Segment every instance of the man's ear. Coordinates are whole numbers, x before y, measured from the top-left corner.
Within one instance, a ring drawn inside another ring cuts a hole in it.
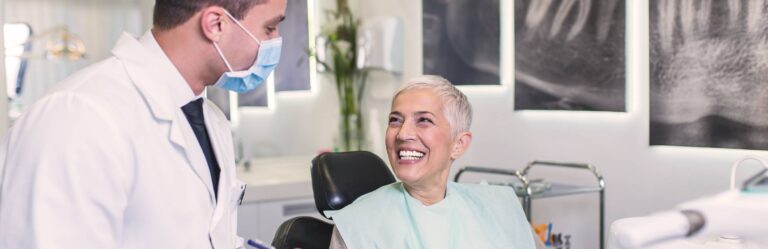
[[[468,131],[466,131],[458,134],[455,139],[453,147],[451,153],[451,159],[454,160],[458,159],[461,156],[466,152],[471,143],[472,137],[472,133]]]
[[[213,42],[218,42],[221,38],[225,25],[230,24],[225,20],[228,18],[221,7],[215,6],[210,6],[205,8],[200,11],[201,18],[200,19],[200,24],[201,30],[204,36],[209,40]]]

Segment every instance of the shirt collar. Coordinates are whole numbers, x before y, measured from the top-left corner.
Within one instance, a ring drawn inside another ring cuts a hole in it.
[[[404,183],[400,182],[400,187],[406,199],[407,205],[412,206],[410,207],[428,210],[439,210],[444,209],[451,206],[452,199],[455,199],[453,192],[454,192],[452,182],[448,182],[446,189],[446,193],[445,198],[441,200],[428,206],[423,205],[419,200],[409,194],[405,187]]]
[[[157,82],[157,84],[164,84],[168,89],[168,91],[173,102],[177,107],[181,107],[192,101],[196,100],[203,96],[196,96],[187,82],[183,80],[173,80],[169,82]],[[167,60],[172,64],[167,56],[157,42],[151,30],[148,30],[139,40],[142,45],[144,45],[148,52],[157,58],[163,58]],[[175,72],[168,72],[173,73],[181,74],[177,71]]]

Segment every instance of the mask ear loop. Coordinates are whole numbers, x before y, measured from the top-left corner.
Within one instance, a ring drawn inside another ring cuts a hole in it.
[[[768,163],[767,163],[763,160],[755,156],[750,155],[743,158],[734,163],[732,167],[731,178],[731,190],[735,190],[737,189],[736,184],[736,170],[741,164],[742,163],[748,160],[754,160],[758,162],[764,167],[768,170]]]
[[[257,38],[247,29],[232,15],[225,9],[223,9],[225,14],[237,25],[247,33],[250,37],[256,41],[258,45],[261,45],[261,40],[260,40]]]
[[[216,42],[214,40],[213,44],[216,50],[222,59],[229,70],[231,72],[233,72],[234,71],[230,64],[225,58],[222,51],[220,49]]]

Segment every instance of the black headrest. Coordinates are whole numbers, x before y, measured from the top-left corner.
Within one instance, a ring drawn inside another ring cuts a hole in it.
[[[288,220],[281,224],[277,231],[271,244],[277,249],[291,249],[295,248],[310,249],[325,249],[329,248],[333,229],[333,225],[324,221],[312,217],[300,216]]]
[[[338,210],[351,203],[359,197],[365,194],[377,189],[382,186],[394,183],[395,179],[388,167],[381,158],[370,152],[364,151],[356,151],[354,152],[326,153],[319,155],[313,159],[311,172],[314,197],[317,208],[320,213],[324,215],[322,211],[331,210]]]

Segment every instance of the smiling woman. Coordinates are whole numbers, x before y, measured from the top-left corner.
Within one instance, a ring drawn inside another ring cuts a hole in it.
[[[386,134],[386,145],[390,162],[397,177],[404,182],[406,187],[412,195],[426,205],[432,204],[441,200],[444,196],[451,163],[465,152],[471,142],[472,135],[468,128],[471,122],[471,107],[465,96],[445,80],[434,76],[421,76],[413,79],[395,95],[389,120],[389,124]]]
[[[471,144],[472,134],[469,130],[472,117],[471,106],[465,95],[444,78],[436,76],[419,76],[408,81],[394,96],[386,134],[386,144],[389,161],[396,175],[402,182],[387,185],[359,198],[353,203],[331,215],[335,223],[335,230],[330,248],[433,248],[534,248],[533,235],[513,188],[448,182],[448,174],[453,161],[461,156]]]

